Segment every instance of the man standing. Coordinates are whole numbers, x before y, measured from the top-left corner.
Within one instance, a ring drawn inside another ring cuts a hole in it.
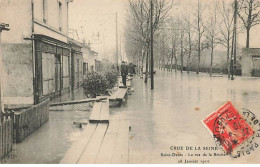
[[[128,73],[128,69],[127,66],[123,60],[121,67],[121,73],[123,85],[126,86],[126,78]]]

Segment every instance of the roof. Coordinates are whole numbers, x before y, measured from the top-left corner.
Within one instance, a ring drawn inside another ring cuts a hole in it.
[[[69,44],[81,47],[83,47],[83,44],[80,42],[76,40],[69,37],[68,38],[68,42]]]

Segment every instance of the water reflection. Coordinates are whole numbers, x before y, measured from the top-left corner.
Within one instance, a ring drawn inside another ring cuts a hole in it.
[[[216,110],[227,101],[230,100],[235,106],[249,108],[259,110],[254,110],[256,114],[260,116],[260,104],[256,101],[260,100],[259,95],[260,89],[255,87],[251,87],[252,84],[257,85],[260,79],[246,79],[237,77],[235,81],[231,81],[224,77],[214,77],[210,78],[208,74],[201,73],[200,75],[193,73],[188,74],[184,72],[183,75],[179,73],[158,70],[155,76],[155,90],[151,92],[149,84],[144,84],[142,80],[136,78],[134,81],[135,92],[131,96],[131,100],[128,101],[127,108],[124,108],[128,115],[133,130],[130,134],[135,136],[130,142],[130,162],[133,163],[159,163],[172,162],[168,159],[162,159],[159,154],[168,150],[170,145],[203,145],[210,146],[215,143],[205,127],[201,124],[201,120],[212,112]],[[221,160],[216,158],[214,162],[223,162]]]

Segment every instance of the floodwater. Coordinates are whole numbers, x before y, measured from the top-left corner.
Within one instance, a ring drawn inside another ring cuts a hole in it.
[[[88,122],[90,114],[92,104],[81,104],[77,105],[50,107],[49,121],[45,124],[37,131],[28,137],[21,143],[14,145],[14,149],[9,156],[2,161],[2,163],[7,163],[11,164],[15,163],[32,164],[58,164],[74,141],[79,139],[83,130],[73,125],[73,122]]]
[[[129,140],[129,163],[183,163],[188,160],[198,163],[260,163],[258,156],[260,153],[260,148],[254,150],[248,155],[235,159],[228,156],[203,156],[204,153],[221,154],[222,150],[214,150],[206,151],[202,149],[212,148],[216,146],[215,142],[208,130],[200,122],[226,102],[230,101],[235,105],[237,109],[246,108],[260,117],[260,95],[259,78],[252,78],[236,77],[234,81],[229,80],[226,76],[221,77],[220,75],[210,78],[208,74],[199,74],[191,73],[188,75],[185,71],[183,74],[161,70],[157,70],[155,77],[155,89],[151,92],[150,84],[146,84],[137,76],[133,79],[132,86],[135,90],[128,98],[121,107],[114,107],[110,108],[111,119],[118,114],[122,114],[126,115],[130,123],[131,128]],[[59,163],[72,143],[81,137],[82,130],[72,125],[73,121],[87,122],[90,114],[90,104],[51,108],[50,121],[20,144],[16,144],[15,149],[11,155],[3,161],[7,163]],[[162,156],[162,154],[169,154],[175,153],[181,156]],[[175,146],[179,150],[172,150]]]
[[[229,80],[226,76],[221,77],[220,75],[210,78],[208,74],[202,74],[198,75],[192,72],[188,75],[185,71],[182,76],[179,72],[173,72],[157,70],[155,77],[155,87],[154,91],[150,91],[150,84],[144,84],[142,79],[135,79],[133,83],[135,91],[128,99],[128,101],[122,110],[126,110],[132,130],[130,134],[129,163],[177,163],[180,161],[190,160],[196,163],[253,163],[260,162],[258,157],[260,148],[257,149],[249,155],[234,159],[228,156],[201,156],[205,153],[222,153],[222,150],[212,151],[194,150],[217,146],[215,142],[208,130],[204,127],[201,121],[214,111],[215,111],[222,105],[230,100],[240,112],[242,107],[248,109],[260,117],[260,86],[260,78],[248,78],[236,77],[234,81]],[[161,153],[171,154],[174,153],[184,156],[161,156]],[[179,150],[170,150],[175,147],[179,147]],[[198,157],[194,157],[194,154],[200,154]],[[256,142],[260,143],[259,137]],[[188,154],[193,154],[193,156],[189,156]],[[190,151],[191,146],[193,150]]]

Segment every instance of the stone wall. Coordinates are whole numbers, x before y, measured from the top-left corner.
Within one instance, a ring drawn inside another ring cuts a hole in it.
[[[3,80],[4,88],[5,104],[33,104],[33,78],[32,51],[32,45],[28,44],[2,44],[3,58],[3,68],[4,76]]]

